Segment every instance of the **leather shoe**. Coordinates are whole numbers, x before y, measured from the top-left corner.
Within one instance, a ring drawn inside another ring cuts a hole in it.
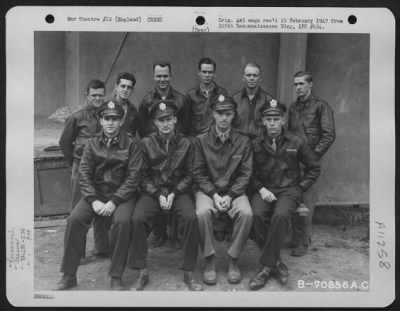
[[[273,270],[273,273],[275,277],[281,285],[285,285],[287,283],[289,275],[288,269],[286,265],[282,262],[277,262]]]
[[[121,277],[111,277],[111,289],[117,291],[121,291],[125,289]]]
[[[237,258],[233,258],[231,257],[229,258],[228,275],[228,282],[232,284],[236,284],[240,282],[241,280],[241,272],[238,265],[237,260]]]
[[[173,248],[178,250],[182,248],[181,241],[177,238],[171,241]]]
[[[298,246],[298,242],[297,242],[293,240],[292,240],[288,242],[287,245],[288,248],[296,248]]]
[[[187,288],[191,291],[202,291],[203,289],[202,285],[194,280],[193,277],[193,273],[190,271],[184,271],[184,283],[189,287]]]
[[[146,286],[149,281],[149,275],[147,269],[143,269],[141,270],[140,271],[139,276],[137,284],[136,291],[143,291],[144,287]]]
[[[94,250],[93,250],[87,255],[89,256],[82,257],[80,260],[80,265],[84,265],[97,260],[101,260],[109,258],[109,254],[107,253],[102,252],[98,252]]]
[[[61,279],[57,284],[57,290],[66,290],[77,286],[77,279],[75,274],[70,274],[64,273],[64,274]]]
[[[214,232],[214,236],[216,240],[220,242],[225,240],[225,233],[223,231],[215,230]]]
[[[266,285],[264,284],[266,284],[271,272],[271,269],[268,267],[264,267],[250,280],[249,284],[249,288],[252,290],[256,290],[260,289]]]
[[[211,285],[215,285],[217,281],[217,277],[215,265],[215,255],[211,255],[211,256],[206,257],[206,263],[203,274],[203,282],[206,284]]]
[[[153,233],[152,237],[150,239],[149,243],[152,247],[157,248],[162,247],[166,241],[167,239],[167,238],[166,234],[161,234],[157,235]]]
[[[292,250],[291,255],[292,256],[296,257],[300,257],[304,256],[307,252],[307,246],[301,244],[299,245],[295,248]]]

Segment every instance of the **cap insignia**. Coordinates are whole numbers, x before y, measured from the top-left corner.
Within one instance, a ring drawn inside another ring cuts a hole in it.
[[[159,109],[163,111],[167,110],[166,109],[166,107],[165,102],[164,104],[163,102],[159,104]]]
[[[224,95],[221,94],[218,98],[219,103],[220,102],[223,102],[225,99]]]
[[[108,108],[111,109],[115,109],[115,103],[113,102],[109,102],[108,104]]]
[[[277,107],[277,101],[274,99],[273,98],[270,102],[270,106],[274,108]]]

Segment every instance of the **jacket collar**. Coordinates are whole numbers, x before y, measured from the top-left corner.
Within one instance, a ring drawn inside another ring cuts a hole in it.
[[[296,108],[301,110],[304,107],[308,108],[310,105],[310,104],[315,98],[312,92],[311,92],[309,96],[305,101],[301,101],[299,97],[297,98],[296,103]]]
[[[128,110],[131,108],[129,107],[133,104],[128,100],[130,99],[122,100],[123,99],[119,100],[117,98],[115,93],[114,98],[115,101],[123,106],[127,106]]]
[[[249,99],[248,92],[247,93],[247,89],[248,88],[244,87],[241,92],[241,97],[243,98],[245,97]],[[257,86],[257,88],[254,94],[254,98],[257,99],[260,97],[261,87],[259,86]]]
[[[153,98],[162,99],[161,95],[156,87],[154,87],[154,89],[152,91],[152,96]],[[173,88],[170,86],[169,85],[166,97],[166,99],[171,98],[175,97],[174,96],[173,92]]]
[[[122,129],[120,129],[120,131],[118,135],[113,138],[112,139],[111,145],[119,144],[118,145],[118,146],[120,149],[124,146],[126,138],[124,134]],[[106,137],[103,130],[100,130],[102,131],[98,134],[99,138],[101,144],[107,145],[107,141],[110,139],[107,137]]]
[[[167,140],[161,135],[160,135],[158,131],[154,133],[155,138],[159,144],[163,146],[165,144],[165,140]],[[174,135],[173,134],[170,138],[170,144],[173,145],[175,144],[178,138],[178,135],[176,131],[175,130]]]

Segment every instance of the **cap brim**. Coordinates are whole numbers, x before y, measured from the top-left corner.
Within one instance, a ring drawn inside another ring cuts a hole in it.
[[[230,104],[226,105],[223,105],[219,104],[221,105],[216,105],[213,110],[216,111],[225,111],[230,110],[234,111],[235,109],[235,107],[234,106]]]
[[[106,113],[102,113],[101,116],[101,117],[108,116],[114,116],[122,118],[122,114],[121,114],[114,112],[104,112]]]
[[[175,112],[171,111],[167,112],[161,112],[157,113],[152,117],[155,119],[157,119],[168,116],[172,116],[175,115]]]
[[[273,108],[271,108],[263,112],[264,117],[265,116],[270,115],[284,115],[284,112],[282,110]]]

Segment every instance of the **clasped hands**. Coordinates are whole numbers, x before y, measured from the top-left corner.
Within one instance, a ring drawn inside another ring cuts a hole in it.
[[[111,216],[114,211],[115,211],[116,207],[116,205],[111,201],[106,202],[108,203],[104,203],[98,200],[94,200],[96,201],[92,202],[92,207],[94,211],[97,215],[104,216]]]
[[[213,196],[214,203],[214,207],[212,208],[213,212],[218,212],[223,213],[227,211],[231,208],[232,199],[229,195],[221,196],[219,194],[215,193]]]
[[[168,196],[160,195],[159,199],[159,203],[162,210],[170,210],[172,206],[175,196],[175,194],[174,193],[170,193]]]

